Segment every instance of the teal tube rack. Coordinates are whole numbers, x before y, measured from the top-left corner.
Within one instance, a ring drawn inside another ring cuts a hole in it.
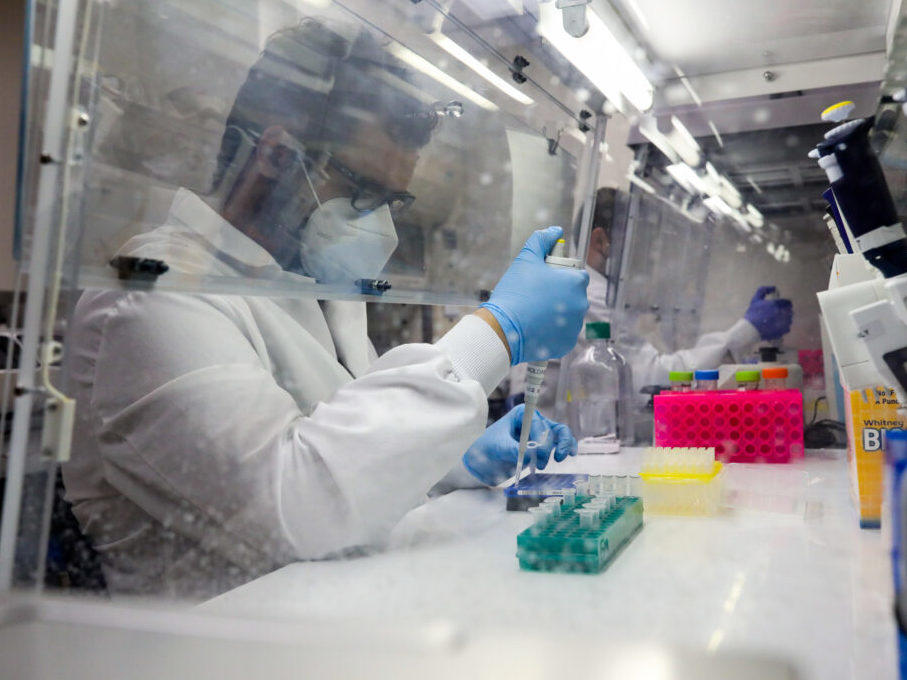
[[[581,526],[579,509],[594,499],[589,496],[577,496],[576,503],[568,507],[561,507],[556,514],[544,518],[517,536],[517,558],[522,569],[533,571],[599,573],[605,570],[624,546],[640,531],[643,525],[643,504],[640,498],[633,496],[615,497],[613,506],[593,527]]]

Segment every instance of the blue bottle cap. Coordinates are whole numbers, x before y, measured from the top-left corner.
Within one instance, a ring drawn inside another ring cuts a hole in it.
[[[719,370],[696,370],[695,373],[695,380],[719,380]]]

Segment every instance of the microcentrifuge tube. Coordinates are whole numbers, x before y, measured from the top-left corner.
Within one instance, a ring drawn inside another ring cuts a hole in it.
[[[552,515],[556,515],[560,514],[562,501],[563,499],[559,497],[549,497],[542,500],[542,505],[551,508]]]
[[[616,498],[613,494],[609,494],[604,497],[604,501],[606,505],[605,506],[608,513],[615,507],[616,503]]]
[[[598,524],[598,509],[585,507],[576,511],[580,518],[580,526],[583,528],[595,528]]]
[[[551,515],[551,511],[550,507],[545,507],[541,505],[527,509],[533,519],[532,529],[536,533],[540,532],[548,522]]]
[[[576,489],[565,489],[563,492],[563,507],[569,507],[574,505],[576,501]]]
[[[574,487],[578,496],[588,496],[590,489],[590,485],[589,481],[578,481],[574,483]]]
[[[585,507],[593,508],[597,511],[599,519],[606,517],[610,510],[607,501],[603,500],[594,500]]]
[[[618,478],[617,488],[615,489],[616,495],[623,496],[629,495],[629,477],[626,475],[620,475]]]
[[[603,492],[605,487],[606,481],[605,475],[594,475],[590,477],[590,492],[594,495],[599,494]]]

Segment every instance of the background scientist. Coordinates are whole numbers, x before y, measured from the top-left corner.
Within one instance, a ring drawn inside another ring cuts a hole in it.
[[[768,298],[776,289],[772,286],[762,286],[754,294],[742,317],[726,330],[704,333],[691,348],[669,353],[660,352],[649,342],[644,342],[641,348],[628,352],[627,360],[631,364],[636,391],[647,385],[667,385],[670,371],[675,371],[717,368],[722,363],[733,359],[760,340],[769,341],[779,339],[790,331],[793,318],[793,308],[790,300]],[[587,321],[611,321],[612,311],[607,306],[608,281],[606,276],[617,191],[611,188],[602,188],[597,191],[592,231],[587,258],[587,270],[590,276],[588,295],[590,305]]]
[[[644,340],[640,347],[621,349],[632,370],[634,394],[638,396],[640,389],[650,385],[668,385],[670,371],[675,371],[717,368],[722,363],[735,360],[759,340],[777,340],[790,331],[793,318],[793,308],[790,300],[767,297],[776,290],[771,286],[762,286],[754,294],[743,316],[726,330],[702,334],[693,347],[669,353],[661,352],[650,342]],[[589,309],[586,321],[612,321],[613,311],[607,306],[608,280],[606,276],[617,192],[614,188],[600,188],[597,192],[586,265],[590,280],[588,289]],[[539,405],[542,412],[549,415],[553,412],[558,366],[552,362],[549,366],[544,389]],[[511,396],[519,402],[525,385],[525,366],[517,366],[511,373]]]

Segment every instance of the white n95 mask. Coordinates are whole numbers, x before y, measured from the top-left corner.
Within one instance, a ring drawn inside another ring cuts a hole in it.
[[[339,197],[322,203],[314,210],[303,228],[300,239],[300,257],[304,272],[320,282],[333,283],[375,278],[384,268],[397,246],[398,238],[389,208],[386,204],[368,213],[361,213],[353,208],[349,198]]]

